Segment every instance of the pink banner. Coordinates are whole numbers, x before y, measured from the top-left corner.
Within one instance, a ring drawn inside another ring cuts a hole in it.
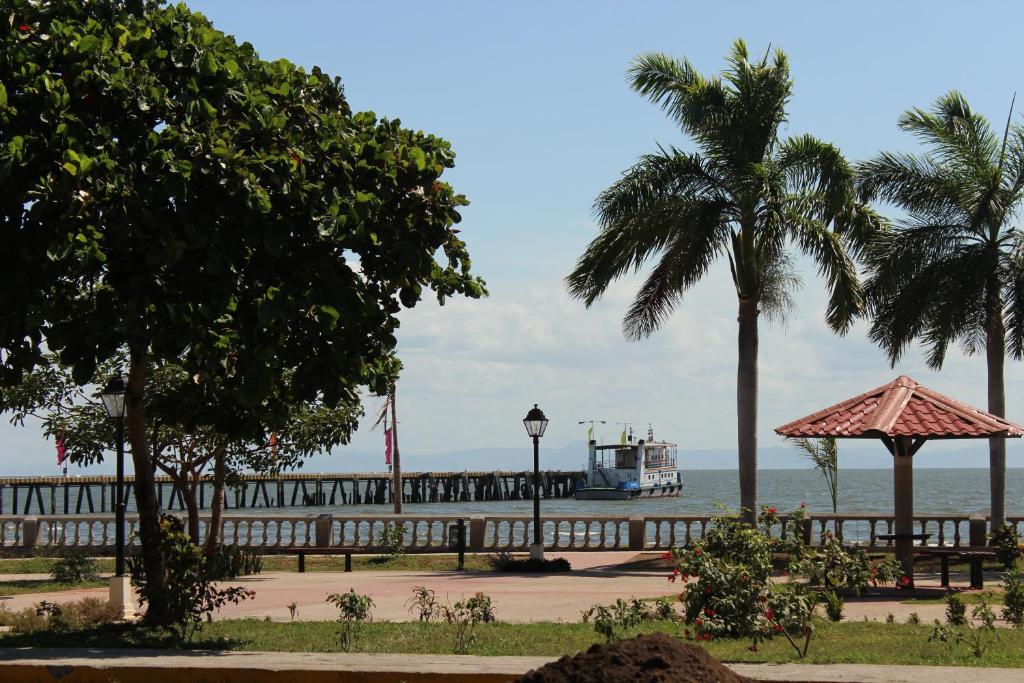
[[[57,462],[58,466],[61,466],[67,458],[67,454],[63,438],[59,436],[56,441],[57,458]]]
[[[385,465],[392,465],[392,431],[390,428],[385,430],[384,434],[385,438]]]

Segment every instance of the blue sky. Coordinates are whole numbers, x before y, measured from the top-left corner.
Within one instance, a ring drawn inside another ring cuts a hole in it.
[[[743,37],[755,53],[777,46],[788,52],[795,83],[787,134],[808,132],[838,145],[850,159],[862,159],[882,149],[913,151],[916,143],[894,125],[899,113],[956,88],[995,122],[1004,122],[1012,94],[1022,88],[1017,46],[1024,9],[1013,3],[776,2],[363,2],[252,0],[193,0],[187,4],[209,16],[218,28],[254,45],[265,59],[284,58],[342,76],[350,104],[450,139],[458,156],[449,180],[472,201],[461,225],[478,273],[488,281],[492,296],[487,300],[418,307],[406,313],[398,341],[407,370],[399,389],[402,447],[410,455],[492,446],[528,446],[520,420],[531,404],[538,401],[553,421],[544,440],[553,447],[582,438],[581,419],[629,420],[691,448],[733,448],[735,441],[735,300],[725,263],[719,263],[661,331],[643,343],[624,342],[619,324],[637,281],[624,281],[589,312],[566,296],[561,281],[596,231],[590,208],[593,197],[643,154],[661,143],[687,147],[688,142],[657,108],[630,91],[624,74],[633,56],[647,50],[688,57],[704,73],[719,71],[733,39]],[[916,349],[894,370],[865,338],[863,325],[839,339],[822,325],[825,302],[821,281],[809,270],[787,329],[762,328],[760,442],[767,447],[780,445],[771,428],[902,374],[981,406],[985,403],[984,360],[952,354],[942,374],[928,372]],[[0,433],[14,467],[52,471],[52,449],[34,429],[3,428]],[[1007,364],[1008,414],[1024,421],[1020,363]],[[349,451],[377,449],[381,436],[363,429]],[[978,443],[976,464],[985,465],[985,445]],[[335,468],[347,469],[339,448]]]

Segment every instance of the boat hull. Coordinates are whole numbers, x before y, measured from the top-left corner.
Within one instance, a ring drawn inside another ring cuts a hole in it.
[[[663,497],[678,497],[682,489],[682,482],[671,484],[654,486],[628,490],[604,487],[579,488],[575,490],[574,497],[578,500],[603,500],[620,501],[640,498]]]

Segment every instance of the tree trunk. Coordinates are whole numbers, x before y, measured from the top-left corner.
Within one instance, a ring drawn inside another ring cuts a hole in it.
[[[139,531],[142,557],[146,579],[148,604],[145,619],[152,623],[165,623],[167,618],[166,582],[165,563],[161,548],[159,523],[160,507],[157,499],[153,465],[147,439],[144,404],[144,389],[147,371],[147,366],[143,357],[133,353],[130,362],[127,385],[125,425],[134,467],[134,487],[139,520]]]
[[[756,300],[741,297],[739,303],[738,365],[737,382],[737,426],[741,519],[751,525],[756,524],[757,510],[757,372],[758,350],[758,309]]]
[[[988,395],[988,411],[999,417],[1005,417],[1004,363],[1005,359],[1005,333],[1001,310],[1001,306],[997,304],[994,311],[990,312],[986,343]],[[989,441],[990,465],[991,521],[990,531],[994,531],[1005,524],[1005,476],[1006,462],[1005,437],[991,437]]]
[[[181,486],[182,496],[188,516],[187,521],[187,528],[188,534],[193,543],[200,544],[199,511],[195,484],[186,476],[183,480],[183,485]]]
[[[393,454],[393,469],[392,473],[393,479],[393,506],[394,514],[401,514],[404,495],[404,486],[401,473],[401,464],[399,452],[398,437],[396,399],[396,385],[392,384],[390,395],[390,404],[392,419],[391,431]]]
[[[211,518],[207,533],[205,552],[208,557],[221,544],[223,512],[226,498],[226,452],[224,448],[218,448],[214,457],[213,491],[211,503]]]

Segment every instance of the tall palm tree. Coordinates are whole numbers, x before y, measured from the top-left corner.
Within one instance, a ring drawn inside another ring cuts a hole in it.
[[[785,121],[791,86],[787,57],[780,51],[752,61],[743,40],[736,40],[727,61],[729,66],[720,76],[704,77],[688,62],[654,52],[637,56],[628,73],[633,89],[661,107],[695,143],[698,152],[685,152],[670,146],[645,156],[594,201],[600,229],[567,278],[569,293],[589,306],[599,299],[614,280],[640,269],[649,258],[657,261],[626,314],[623,325],[626,337],[637,341],[655,332],[679,303],[684,293],[702,278],[716,258],[727,256],[739,304],[737,411],[741,514],[750,522],[756,516],[756,449],[758,318],[784,315],[798,282],[790,257],[791,246],[811,257],[826,280],[830,293],[826,322],[842,334],[864,307],[856,269],[844,241],[858,248],[876,227],[876,216],[855,201],[852,170],[835,147],[808,135],[779,140],[779,128]]]
[[[894,365],[914,339],[923,342],[929,367],[941,369],[949,344],[957,341],[968,354],[986,351],[989,412],[1005,416],[1004,361],[1007,351],[1015,360],[1024,356],[1024,242],[1012,223],[1024,195],[1024,129],[1008,120],[1000,136],[983,116],[973,112],[962,95],[954,91],[937,99],[930,112],[915,108],[901,115],[898,126],[918,138],[928,150],[919,155],[884,153],[858,166],[858,186],[862,200],[879,199],[905,211],[906,217],[880,236],[867,251],[868,280],[866,294],[872,321],[869,336],[885,350]],[[990,439],[991,514],[993,529],[1005,523],[1005,439]]]

